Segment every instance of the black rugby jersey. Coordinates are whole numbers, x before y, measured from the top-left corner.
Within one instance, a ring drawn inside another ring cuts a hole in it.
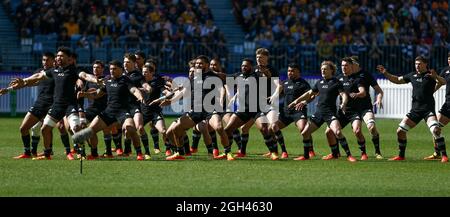
[[[130,81],[133,85],[134,86],[138,88],[142,87],[142,82],[145,80],[142,74],[139,70],[136,69],[126,74],[128,77]],[[139,106],[140,104],[136,99],[136,97],[130,93],[129,94],[129,103],[135,106]]]
[[[306,92],[310,90],[311,88],[308,82],[302,78],[299,78],[295,80],[288,79],[281,84],[283,85],[284,99],[285,103],[283,108],[285,113],[290,113],[299,112],[294,109],[296,108],[288,108],[289,104],[302,95]],[[306,106],[303,108],[306,109]]]
[[[54,104],[66,104],[64,105],[70,104],[74,105],[77,101],[76,94],[76,89],[75,85],[78,78],[78,74],[76,72],[76,68],[72,65],[65,67],[59,67],[55,69],[46,71],[45,73],[47,77],[50,77],[54,79],[54,86],[55,84],[54,93]]]
[[[38,87],[38,96],[36,101],[41,101],[51,103],[53,102],[54,92],[54,90],[55,86],[53,77],[48,77],[48,78],[43,80],[39,82]],[[50,69],[45,70],[42,68],[40,69],[39,69],[34,73],[38,73],[43,70],[46,71],[44,72],[53,70],[53,68],[48,68]]]
[[[267,65],[268,71],[272,72],[271,73],[271,78],[267,77],[266,84],[267,85],[266,88],[267,88],[266,97],[270,97],[273,93],[272,90],[272,86],[275,90],[276,87],[274,83],[272,83],[272,78],[280,79],[279,78],[280,74],[279,73],[273,66],[269,65]],[[265,77],[263,73],[256,67],[255,71],[259,76],[264,77]]]
[[[317,110],[323,113],[331,113],[335,114],[337,110],[336,107],[336,101],[337,97],[340,93],[344,91],[343,88],[342,83],[338,81],[339,80],[334,77],[333,77],[329,79],[322,79],[316,82],[316,83],[311,90],[315,93],[319,93],[318,100]]]
[[[105,108],[107,103],[107,96],[106,94],[101,97],[94,100],[90,106],[93,107],[101,109],[101,110]],[[97,84],[92,82],[88,82],[85,84],[84,91],[87,91],[92,88],[97,89],[102,88]],[[105,77],[103,76],[98,77],[104,79]]]
[[[151,93],[143,92],[145,102],[151,102],[159,98],[164,90],[166,81],[160,76],[155,74],[152,80],[148,81],[143,81],[143,83],[147,83],[151,88]],[[162,109],[158,104],[150,106],[149,105],[141,104],[144,113],[147,112],[160,112]]]
[[[414,72],[412,72],[403,76],[402,76],[404,81],[407,83],[411,83],[413,88],[412,101],[412,109],[425,110],[429,110],[434,111],[435,107],[435,101],[433,95],[436,83],[435,79],[431,78],[430,72],[428,72],[421,74]]]
[[[211,71],[208,71],[201,74],[201,77],[197,77],[200,76],[195,74],[190,80],[191,84],[191,93],[190,95],[191,99],[191,103],[192,109],[196,110],[199,106],[202,106],[202,111],[205,112],[205,106],[210,106],[215,105],[216,102],[219,103],[218,98],[216,101],[216,97],[212,98],[210,102],[205,101],[205,105],[203,103],[205,99],[205,97],[214,91],[218,91],[213,95],[220,96],[220,88],[223,87],[223,83],[219,76],[215,73]],[[212,85],[210,85],[212,86],[207,88],[204,85],[205,80],[210,78],[214,79],[218,79],[221,83],[222,84],[218,86]],[[200,88],[201,90],[201,97],[196,97],[194,93],[194,90]],[[197,112],[201,112],[199,111],[194,111]]]
[[[377,81],[373,76],[372,74],[367,72],[363,70],[361,70],[356,74],[362,81],[367,94],[366,95],[365,97],[361,99],[362,105],[363,106],[369,108],[373,107],[372,106],[372,100],[370,94],[370,87],[374,87],[378,85]]]
[[[362,79],[359,75],[355,74],[348,76],[339,75],[338,79],[342,84],[344,90],[348,95],[348,102],[346,106],[346,110],[351,111],[359,111],[362,105],[363,98],[352,98],[350,97],[350,93],[358,93],[359,91],[359,87],[365,87],[364,83]]]
[[[444,78],[446,81],[447,82],[446,87],[446,98],[445,102],[449,107],[450,105],[450,65],[442,70],[441,71],[440,76]]]
[[[129,109],[129,105],[130,89],[133,87],[135,87],[131,81],[127,76],[122,75],[122,76],[116,79],[111,78],[105,82],[105,86],[101,89],[107,93],[107,108],[110,109],[116,110]],[[135,100],[136,100],[134,96],[132,96],[134,101]]]

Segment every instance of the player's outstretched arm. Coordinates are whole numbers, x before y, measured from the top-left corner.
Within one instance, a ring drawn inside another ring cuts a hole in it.
[[[367,94],[367,93],[364,87],[358,87],[358,91],[360,92],[356,93],[351,93],[348,95],[352,98],[364,98]]]
[[[431,77],[435,79],[437,83],[436,85],[446,85],[447,82],[446,81],[443,77],[439,76],[434,69],[432,69],[430,70],[431,74]]]
[[[283,86],[279,84],[278,84],[273,94],[269,97],[268,96],[269,103],[271,103],[272,104],[279,96],[283,89]]]
[[[396,76],[391,74],[385,69],[383,65],[379,65],[376,67],[378,71],[382,74],[390,81],[396,84],[405,84],[406,82],[404,81],[402,76]]]
[[[47,78],[46,75],[45,71],[40,71],[42,72],[36,73],[28,77],[23,79],[21,78],[13,78],[9,85],[13,89],[19,89],[24,87],[37,85],[40,81],[45,79]]]
[[[349,98],[349,97],[345,92],[341,92],[339,93],[342,99],[340,106],[341,109],[345,114],[346,110],[346,106],[348,102]]]
[[[95,76],[91,74],[86,73],[86,72],[83,71],[79,73],[79,78],[86,81],[98,84],[103,85],[103,80],[98,78]]]
[[[301,103],[305,103],[309,101],[311,101],[311,100],[315,94],[316,95],[318,94],[316,93],[315,93],[311,90],[310,90],[306,92],[302,95],[296,99],[291,103],[287,106],[290,108],[293,108],[297,106],[297,104]]]
[[[144,98],[141,92],[138,88],[134,87],[130,88],[130,93],[131,93],[136,97],[137,101],[138,101],[144,104],[145,102],[144,103]]]
[[[183,86],[179,86],[172,91],[168,91],[166,90],[163,92],[164,96],[154,100],[147,105],[154,105],[158,104],[161,106],[165,106],[169,105],[178,100],[183,96],[185,89]]]
[[[384,108],[383,107],[382,98],[383,100],[384,93],[380,86],[378,85],[377,85],[373,87],[375,91],[376,95],[376,101],[372,104],[375,105],[380,109]]]

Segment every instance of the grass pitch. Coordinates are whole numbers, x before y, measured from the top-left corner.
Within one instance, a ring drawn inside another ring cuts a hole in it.
[[[231,162],[220,160],[211,160],[207,155],[202,140],[199,146],[199,152],[187,160],[174,162],[165,161],[163,154],[153,154],[153,160],[141,162],[136,161],[134,157],[83,161],[83,174],[79,174],[80,162],[66,160],[58,133],[54,130],[54,158],[50,161],[15,160],[11,158],[23,152],[19,129],[21,118],[0,118],[0,184],[0,196],[111,196],[184,197],[188,196],[199,197],[260,197],[292,197],[343,196],[370,197],[439,196],[450,197],[450,164],[443,164],[437,161],[426,161],[421,159],[434,151],[430,132],[423,122],[408,133],[407,160],[403,162],[388,162],[387,158],[396,155],[398,149],[395,133],[399,120],[378,119],[377,124],[381,137],[381,144],[384,160],[375,160],[374,149],[366,128],[363,129],[367,141],[368,161],[352,163],[348,162],[342,156],[339,160],[325,161],[319,159],[330,152],[324,133],[324,126],[313,134],[315,150],[318,155],[310,161],[300,162],[291,159],[303,153],[301,138],[293,124],[283,131],[290,157],[286,160],[273,161],[260,155],[267,151],[260,133],[253,126],[248,147],[248,157]],[[343,131],[348,140],[353,154],[359,159],[360,155],[355,138],[348,127]],[[450,128],[446,127],[443,132],[449,142]],[[105,148],[100,135],[99,154]],[[167,126],[174,119],[167,118]],[[42,151],[42,141],[38,149]],[[233,143],[233,152],[237,149]]]

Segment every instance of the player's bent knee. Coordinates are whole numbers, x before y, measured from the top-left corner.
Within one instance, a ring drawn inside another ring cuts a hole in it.
[[[79,130],[80,124],[80,120],[79,116],[75,114],[70,114],[72,115],[69,115],[67,119],[68,119],[69,125],[72,130],[73,131],[75,132]]]
[[[436,126],[432,126],[430,127],[430,131],[435,139],[438,139],[442,137],[441,134],[441,129],[437,124]]]
[[[146,134],[145,129],[144,127],[140,127],[139,126],[138,131],[141,136]]]
[[[366,123],[366,126],[369,128],[374,126],[375,124],[375,120],[373,119],[368,119]]]
[[[166,129],[161,129],[163,130],[159,131],[162,135],[166,135],[167,131]]]
[[[43,125],[46,125],[52,127],[52,128],[56,126],[56,122],[51,118],[48,116],[47,116],[44,118]]]
[[[39,121],[39,122],[34,125],[31,129],[31,135],[34,136],[39,136],[40,134],[40,129],[42,126],[42,122]]]
[[[410,125],[409,127],[406,123],[402,122],[399,124],[399,128],[397,130],[397,134],[399,134],[399,131],[406,133],[407,132],[410,130]]]
[[[225,131],[223,126],[218,126],[219,127],[215,128],[215,131],[220,132],[225,132]]]
[[[405,132],[402,128],[398,128],[396,134],[398,135],[396,136],[402,138],[406,136],[407,132],[406,130]]]
[[[267,126],[263,126],[260,130],[261,133],[264,134],[264,135],[269,133],[269,130]]]

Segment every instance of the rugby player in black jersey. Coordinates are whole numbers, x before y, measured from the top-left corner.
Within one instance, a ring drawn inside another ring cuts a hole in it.
[[[299,110],[295,110],[295,108],[290,108],[287,106],[296,99],[311,89],[310,85],[307,81],[300,77],[300,66],[294,63],[290,63],[287,70],[288,79],[281,83],[280,90],[275,93],[283,93],[284,97],[284,105],[279,114],[278,120],[270,125],[270,130],[275,136],[275,137],[280,145],[285,146],[284,138],[280,130],[286,127],[293,122],[299,131],[300,135],[307,123],[307,107],[305,106]],[[285,147],[282,154],[282,158],[288,158],[288,153]],[[309,153],[310,145],[303,146],[308,149],[307,151]],[[312,142],[308,141],[306,142],[309,144]]]
[[[435,112],[435,100],[433,95],[435,91],[436,85],[442,85],[446,84],[446,80],[437,74],[435,70],[428,69],[428,60],[422,56],[415,57],[415,71],[401,76],[396,76],[389,73],[383,65],[378,65],[377,70],[385,76],[390,81],[396,84],[400,84],[411,83],[412,87],[412,107],[400,123],[397,132],[397,137],[399,148],[399,155],[389,159],[389,160],[400,161],[405,160],[405,154],[407,142],[407,132],[414,127],[423,119],[428,126],[430,131],[432,134],[438,148],[442,155],[441,162],[445,163],[448,162],[445,145],[445,140],[441,133],[441,127],[437,119]]]
[[[342,132],[340,123],[337,118],[336,99],[339,94],[342,98],[340,108],[345,112],[346,105],[348,102],[348,96],[345,92],[342,84],[334,75],[336,72],[336,65],[330,61],[325,61],[321,63],[321,71],[322,79],[316,82],[312,89],[307,92],[292,102],[288,107],[296,107],[296,109],[300,108],[306,103],[305,100],[311,100],[313,96],[318,96],[317,112],[311,116],[310,120],[302,132],[302,134],[304,141],[304,145],[307,146],[312,133],[318,129],[325,122],[332,131],[347,154],[347,160],[351,162],[356,162],[356,159],[352,156],[346,139]],[[304,156],[300,156],[297,160],[305,160],[309,159],[309,152],[305,146]],[[336,147],[331,147],[333,156],[337,157]]]
[[[191,110],[184,114],[173,123],[169,128],[167,133],[171,139],[172,143],[177,146],[177,152],[173,155],[166,158],[168,160],[180,160],[184,159],[184,153],[185,151],[181,140],[184,140],[186,130],[193,127],[197,127],[204,137],[204,141],[208,149],[212,148],[212,143],[208,128],[208,123],[211,117],[215,115],[214,111],[220,111],[220,108],[216,108],[219,104],[218,98],[220,92],[219,91],[223,84],[221,80],[217,74],[209,70],[209,59],[205,56],[201,55],[196,58],[195,65],[196,72],[191,80]],[[216,156],[213,158],[220,159],[226,158],[229,160],[234,160],[234,158],[231,154],[228,139],[223,128],[218,127],[216,130],[219,134],[221,138],[221,142],[225,149],[225,153],[222,155]],[[210,101],[204,103],[205,98],[210,100]],[[211,83],[215,78],[216,82]],[[215,85],[217,83],[221,84],[219,86]],[[211,98],[206,98],[205,97],[214,96]],[[221,124],[221,118],[220,120],[220,126]]]
[[[128,76],[124,75],[121,63],[115,59],[114,61],[110,62],[109,68],[111,76],[110,80],[106,80],[104,86],[99,93],[106,92],[107,96],[107,105],[105,110],[95,117],[88,127],[74,134],[73,137],[74,142],[79,143],[83,142],[89,139],[92,139],[97,132],[104,129],[113,124],[119,123],[125,133],[126,137],[131,139],[137,154],[137,160],[145,160],[141,150],[140,141],[134,121],[130,111],[131,106],[128,99],[130,98],[139,102],[145,102],[142,94],[138,88],[134,86],[134,84]],[[95,156],[90,155],[87,159],[95,159]]]
[[[342,83],[344,90],[349,97],[348,102],[346,105],[345,111],[344,113],[342,109],[338,109],[337,117],[341,125],[342,130],[346,125],[351,124],[352,130],[357,139],[357,142],[361,151],[361,160],[367,160],[368,158],[366,151],[365,139],[362,133],[361,128],[361,123],[362,119],[361,112],[363,103],[363,99],[367,96],[367,93],[365,87],[364,79],[359,76],[353,69],[353,60],[348,57],[344,57],[341,62],[342,74],[338,76],[338,80]],[[333,155],[328,155],[323,158],[325,160],[332,159]],[[328,127],[326,132],[332,134],[331,130]],[[333,142],[328,144],[332,146]],[[336,144],[336,141],[333,143]]]
[[[378,84],[376,79],[370,73],[366,71],[361,69],[358,57],[356,56],[351,56],[352,64],[354,73],[363,80],[364,85],[367,95],[362,99],[361,110],[361,116],[366,124],[366,126],[372,138],[371,139],[375,149],[375,155],[376,159],[384,159],[381,153],[380,142],[380,136],[378,130],[376,126],[375,117],[373,109],[373,106],[376,106],[377,109],[382,109],[383,107],[382,101],[384,93]],[[371,97],[369,93],[369,88],[372,87],[375,91],[375,102],[372,103]]]
[[[101,112],[106,109],[107,101],[107,94],[96,94],[98,89],[102,88],[101,84],[90,82],[85,82],[83,90],[79,91],[77,95],[78,98],[85,98],[89,99],[88,108],[84,109],[85,117],[88,123],[92,122],[95,117]],[[111,144],[112,139],[111,134],[111,129],[106,127],[103,131],[105,146],[105,152],[101,157],[113,158]],[[104,63],[98,59],[93,62],[92,70],[93,74],[97,79],[101,80],[105,80],[104,71]],[[90,141],[92,146],[97,146],[98,140],[95,135]],[[98,156],[97,149],[91,149],[91,156]],[[93,142],[96,145],[92,145]]]
[[[57,66],[54,70],[42,71],[24,79],[18,78],[12,80],[11,85],[15,88],[21,88],[27,86],[35,85],[45,80],[51,76],[54,80],[54,91],[53,102],[46,116],[43,121],[43,125],[41,131],[43,138],[45,150],[44,151],[44,155],[32,159],[40,160],[43,159],[51,159],[52,147],[51,149],[52,134],[52,130],[56,125],[59,122],[65,118],[67,118],[71,132],[76,132],[81,129],[80,120],[79,120],[75,87],[76,82],[79,77],[82,77],[82,73],[77,73],[75,66],[71,62],[70,57],[71,59],[72,51],[68,48],[64,47],[60,47],[57,52],[56,61]],[[97,81],[94,75],[84,75],[83,79],[90,81]]]
[[[18,156],[14,157],[14,159],[20,159],[31,158],[32,156],[37,157],[37,146],[39,142],[40,138],[40,129],[42,126],[42,121],[45,116],[53,103],[54,83],[53,77],[43,81],[38,84],[38,95],[37,99],[33,105],[27,113],[21,124],[20,129],[22,140],[24,147],[24,153]],[[47,52],[42,55],[42,62],[43,68],[38,69],[35,73],[38,73],[44,70],[45,71],[54,69],[55,57],[53,53]],[[61,137],[66,147],[66,151],[67,159],[72,160],[74,159],[72,153],[70,153],[70,144],[66,129],[60,129]],[[5,93],[8,91],[8,88],[0,90],[0,95]],[[31,151],[30,148],[30,128],[31,130]],[[12,87],[9,89],[13,89]]]
[[[145,102],[151,102],[159,98],[162,94],[166,95],[169,90],[166,89],[166,81],[162,77],[155,73],[155,69],[153,64],[146,62],[143,67],[142,71],[144,78],[142,85],[142,91],[144,95]],[[149,104],[141,104],[141,109],[143,116],[143,123],[144,127],[148,122],[152,129],[157,129],[157,133],[161,133],[165,142],[166,152],[170,150],[170,145],[167,141],[165,121],[162,112],[162,108],[157,104],[147,105]],[[146,159],[150,157],[150,153],[149,150],[144,150],[146,151],[145,156]],[[155,146],[155,150],[159,150],[159,146]],[[141,138],[142,141],[142,135]]]
[[[437,119],[441,127],[441,128],[445,126],[449,123],[450,119],[450,84],[449,86],[450,80],[450,53],[448,53],[448,59],[447,57],[448,65],[448,66],[444,68],[440,71],[440,76],[445,79],[447,83],[446,88],[445,101],[441,108],[438,112],[437,117]],[[424,158],[426,160],[437,160],[441,159],[441,154],[439,150],[435,141],[434,142],[434,148],[435,150],[433,154]],[[442,85],[437,84],[435,91],[437,91]]]
[[[124,56],[123,62],[124,74],[128,77],[135,87],[139,88],[143,87],[141,85],[144,79],[142,74],[136,66],[136,55],[129,53],[125,53]],[[143,117],[141,111],[140,103],[133,97],[135,96],[130,95],[129,100],[130,107],[130,111],[134,121],[140,137],[145,135],[145,138],[147,138],[143,124]],[[131,138],[126,137],[124,141],[124,155],[127,156],[131,154]],[[146,144],[143,144],[145,149],[149,149],[148,138],[147,140],[143,139]]]
[[[276,143],[271,136],[266,121],[259,120],[265,116],[259,107],[260,104],[259,99],[259,80],[260,76],[253,68],[253,61],[247,58],[242,61],[241,68],[241,74],[236,78],[237,90],[233,100],[230,102],[237,101],[239,104],[238,109],[232,115],[225,128],[231,146],[233,138],[233,132],[240,127],[248,123],[255,122],[257,127],[263,135],[266,145],[270,151],[270,158],[273,160],[278,160],[278,156]],[[232,84],[227,82],[228,89],[233,88]],[[240,152],[244,155],[246,153]]]

